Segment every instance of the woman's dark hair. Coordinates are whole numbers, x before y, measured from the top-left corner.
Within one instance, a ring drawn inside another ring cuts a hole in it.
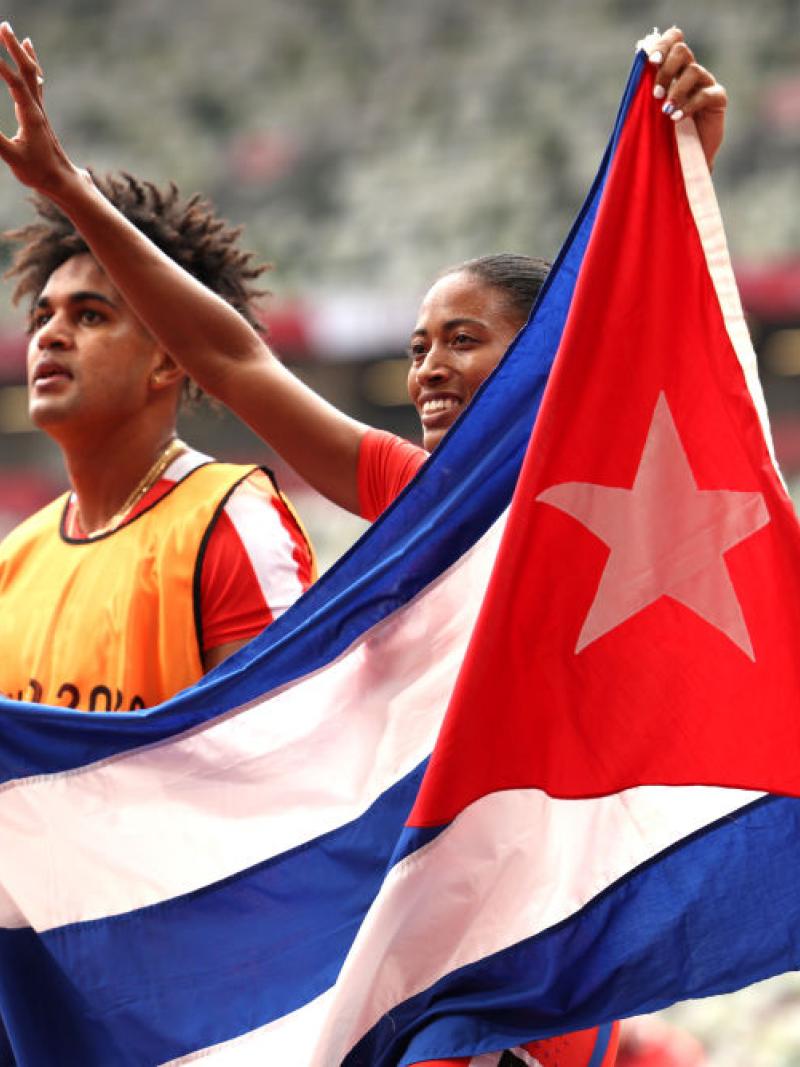
[[[458,273],[469,273],[480,279],[487,285],[503,291],[507,296],[510,308],[522,321],[526,320],[551,267],[547,260],[514,253],[498,253],[475,258],[445,269],[439,274],[439,278]]]

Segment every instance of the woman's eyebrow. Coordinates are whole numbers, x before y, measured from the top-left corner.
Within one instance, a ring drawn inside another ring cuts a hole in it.
[[[483,326],[486,324],[481,320],[468,317],[459,317],[446,321],[443,325],[444,329],[451,329],[465,325]],[[423,327],[418,327],[412,332],[411,337],[427,335],[429,331]]]

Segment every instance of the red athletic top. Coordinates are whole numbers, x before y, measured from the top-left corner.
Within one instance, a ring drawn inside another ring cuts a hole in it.
[[[297,519],[283,498],[275,494],[266,473],[256,470],[234,490],[213,522],[202,560],[200,600],[204,654],[229,642],[250,640],[288,608],[309,586],[315,576],[310,545]],[[125,523],[149,507],[192,470],[210,458],[190,448],[174,460],[155,484],[126,516]],[[71,537],[84,537],[76,512],[71,511],[67,518]]]
[[[428,457],[428,453],[424,449],[385,431],[370,429],[363,436],[360,447],[358,466],[358,487],[360,515],[370,521],[374,521],[397,496],[413,478]]]
[[[359,506],[362,517],[373,522],[412,479],[429,456],[425,450],[387,432],[369,429],[362,439],[359,452],[358,471]],[[531,1064],[544,1067],[611,1067],[615,1063],[620,1025],[615,1024],[609,1039],[596,1028],[527,1044],[502,1054],[503,1067],[524,1067]],[[502,1059],[499,1053],[496,1059],[491,1056],[428,1061],[417,1067],[467,1067],[470,1063],[476,1067],[496,1067]]]

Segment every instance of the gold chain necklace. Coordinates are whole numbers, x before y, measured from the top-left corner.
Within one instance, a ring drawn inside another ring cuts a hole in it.
[[[85,536],[89,539],[93,539],[113,531],[119,527],[123,521],[145,495],[156,483],[174,459],[188,447],[177,438],[173,437],[167,443],[158,455],[153,463],[120,507],[114,514],[109,521],[102,526],[89,532],[85,532]],[[76,520],[79,516],[79,509],[76,501],[73,514]]]

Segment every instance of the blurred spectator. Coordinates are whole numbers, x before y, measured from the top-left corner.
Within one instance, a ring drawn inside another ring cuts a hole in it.
[[[709,1062],[701,1045],[694,1037],[671,1026],[655,1016],[627,1020],[623,1025],[617,1062],[617,1067],[708,1067]]]

